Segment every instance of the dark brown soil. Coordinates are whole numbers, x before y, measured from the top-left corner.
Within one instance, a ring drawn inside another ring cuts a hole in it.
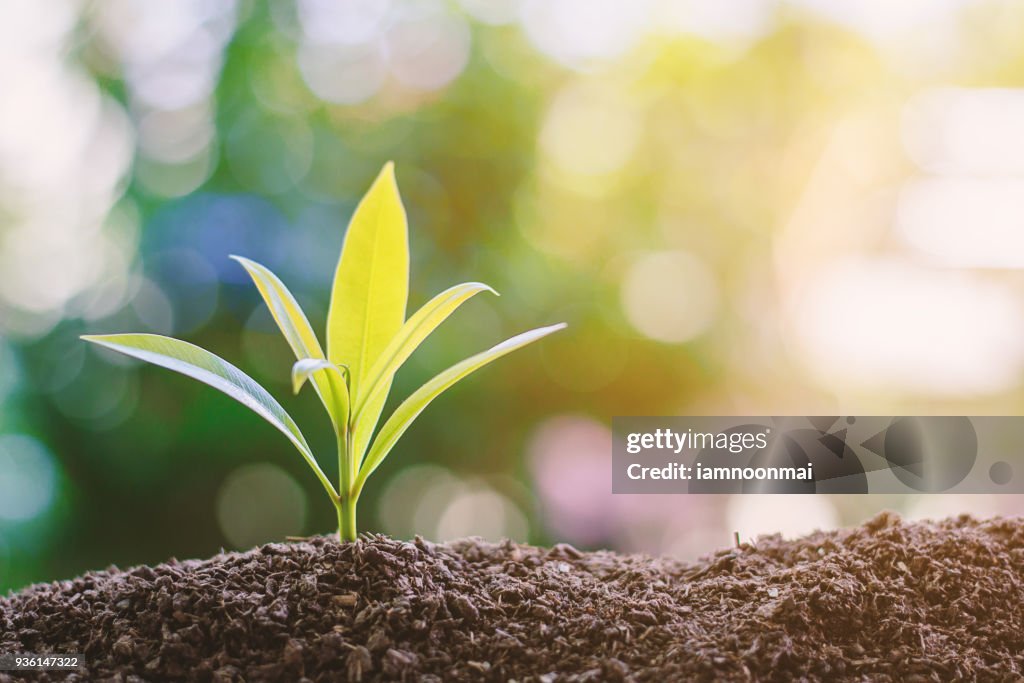
[[[769,536],[691,564],[604,552],[584,553],[565,545],[549,549],[469,540],[439,545],[372,536],[344,546],[329,538],[265,546],[249,552],[128,570],[91,573],[74,580],[32,587],[0,602],[0,652],[85,653],[89,675],[70,680],[152,681],[403,680],[439,681],[792,680],[948,681],[956,679],[1019,680],[1024,672],[1024,520],[977,521],[961,518],[934,524],[909,524],[882,514],[859,529],[815,534],[791,543]]]

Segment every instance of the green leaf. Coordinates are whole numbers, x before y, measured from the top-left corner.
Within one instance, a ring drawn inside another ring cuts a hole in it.
[[[382,427],[370,449],[356,479],[354,490],[358,495],[370,474],[378,467],[391,450],[397,441],[415,419],[437,396],[463,378],[500,357],[566,327],[564,323],[528,331],[507,340],[487,350],[460,362],[439,374],[417,390],[399,406]]]
[[[403,324],[408,296],[409,256],[406,214],[397,187],[393,164],[388,162],[356,209],[347,230],[333,285],[327,325],[327,358],[333,363],[350,367],[350,395],[358,396],[374,362]],[[353,425],[353,452],[358,462],[376,424],[390,388],[390,381],[377,398],[363,406],[359,424]]]
[[[459,284],[437,295],[410,317],[380,355],[367,376],[362,395],[356,397],[353,408],[354,419],[358,422],[364,405],[375,400],[389,386],[394,374],[430,333],[435,329],[465,301],[482,291],[489,291],[497,295],[495,291],[487,285],[476,282]]]
[[[195,345],[172,338],[151,334],[114,334],[110,335],[84,335],[83,339],[132,357],[175,371],[207,384],[230,396],[262,417],[286,436],[297,448],[334,500],[339,498],[333,487],[316,462],[311,450],[295,422],[282,407],[266,390],[238,368],[217,356]]]
[[[240,263],[250,275],[270,311],[282,334],[298,359],[324,359],[325,355],[316,336],[307,318],[295,298],[277,276],[265,266],[244,257],[233,255],[229,257]],[[329,378],[321,374],[313,377],[314,385],[318,395],[329,413],[333,416],[335,402]],[[342,427],[342,422],[335,427]]]

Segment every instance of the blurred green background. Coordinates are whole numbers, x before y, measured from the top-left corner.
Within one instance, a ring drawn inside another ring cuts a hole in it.
[[[311,391],[293,398],[288,385],[291,355],[233,252],[263,262],[290,286],[321,333],[333,270],[351,210],[384,162],[392,158],[409,215],[412,261],[410,308],[457,281],[487,281],[504,296],[473,299],[428,341],[396,379],[392,403],[451,363],[523,329],[565,320],[571,327],[462,383],[429,408],[370,482],[359,507],[361,529],[442,539],[470,534],[694,556],[731,542],[731,532],[798,531],[855,523],[884,506],[915,516],[1018,511],[1017,498],[946,496],[903,498],[610,496],[610,416],[634,414],[1013,414],[1021,412],[1024,316],[1024,5],[1018,2],[795,0],[589,2],[580,0],[182,2],[13,0],[0,10],[0,590],[70,576],[90,568],[201,556],[292,535],[330,532],[337,520],[315,481],[287,441],[243,407],[193,381],[98,352],[77,339],[80,334],[143,330],[180,337],[215,351],[264,383],[294,416],[334,477],[331,429]]]

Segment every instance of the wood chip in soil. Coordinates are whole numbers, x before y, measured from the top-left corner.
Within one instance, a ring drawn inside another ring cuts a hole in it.
[[[179,681],[511,681],[833,680],[880,681],[1020,680],[1024,672],[1024,520],[959,518],[936,523],[908,523],[884,513],[855,529],[813,534],[792,542],[769,536],[691,563],[603,552],[582,552],[564,545],[547,548],[466,540],[443,544],[368,536],[344,546],[329,537],[268,545],[246,552],[125,570],[94,572],[72,580],[34,586],[0,600],[0,652],[84,653],[89,669],[77,675],[0,673],[0,680]]]

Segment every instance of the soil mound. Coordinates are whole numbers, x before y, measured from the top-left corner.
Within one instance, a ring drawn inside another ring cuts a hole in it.
[[[267,546],[203,560],[91,573],[77,579],[35,586],[0,601],[0,652],[85,653],[89,670],[67,680],[156,681],[350,681],[405,680],[436,681],[793,680],[945,681],[954,679],[1019,680],[1024,673],[1024,520],[960,518],[937,523],[910,524],[884,513],[859,528],[811,535],[792,542],[771,536],[708,557],[696,564],[603,552],[587,553],[562,545],[550,549],[467,540],[443,544],[368,536],[345,546],[330,538]],[[62,680],[65,674],[33,674],[40,680]],[[22,673],[0,674],[2,682]]]

